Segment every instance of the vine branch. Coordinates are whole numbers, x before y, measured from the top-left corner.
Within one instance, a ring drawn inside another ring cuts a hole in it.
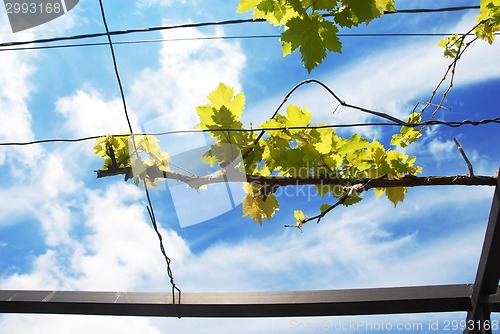
[[[422,113],[430,106],[436,106],[430,118],[432,120],[435,116],[438,111],[443,107],[443,103],[452,87],[453,87],[456,70],[457,63],[469,46],[479,38],[475,37],[471,41],[464,44],[465,38],[473,32],[476,28],[485,23],[485,21],[481,21],[472,28],[466,33],[461,36],[458,40],[453,43],[456,45],[458,45],[456,54],[452,61],[449,65],[445,73],[433,91],[431,96],[421,112]],[[451,75],[449,83],[438,104],[433,103],[433,101],[436,96],[437,92],[444,82],[450,73],[451,71]]]
[[[456,138],[453,138],[453,140],[456,145],[458,149],[465,161],[469,171],[469,176],[474,176],[473,168],[472,165],[465,152]]]
[[[292,177],[261,176],[259,175],[242,175],[236,178],[228,177],[227,173],[211,176],[196,176],[173,172],[165,172],[160,170],[155,166],[151,166],[146,170],[147,176],[150,180],[159,179],[168,179],[180,181],[185,183],[191,187],[198,188],[204,185],[220,183],[235,182],[253,182],[271,187],[284,186],[319,185],[326,185],[331,184],[345,186],[362,185],[364,191],[374,188],[407,187],[447,185],[482,186],[496,186],[496,177],[492,176],[463,175],[447,176],[408,176],[393,179],[385,177],[379,178],[361,178],[354,181],[350,179],[330,176]],[[121,175],[130,175],[131,171],[130,167],[105,170],[96,170],[97,178],[107,177]]]

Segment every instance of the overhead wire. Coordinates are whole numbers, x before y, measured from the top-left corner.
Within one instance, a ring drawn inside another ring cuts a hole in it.
[[[125,35],[137,33],[152,32],[175,29],[188,28],[197,28],[211,26],[235,25],[240,24],[265,22],[265,19],[235,19],[233,20],[213,21],[209,22],[187,23],[175,25],[163,26],[154,26],[150,27],[111,31],[109,33],[92,33],[58,37],[37,39],[27,41],[5,42],[0,44],[0,48],[4,48],[32,44],[40,44],[57,42],[62,41],[78,40],[111,36]],[[479,6],[460,6],[456,7],[430,8],[411,9],[407,9],[392,11],[388,11],[384,12],[385,15],[392,14],[407,14],[430,13],[436,13],[462,11],[466,10],[479,9]],[[328,18],[331,14],[327,14],[323,15]]]
[[[218,40],[226,40],[261,39],[281,38],[281,35],[237,35],[235,36],[213,36],[199,37],[148,39],[137,40],[119,41],[113,42],[114,45],[125,45],[172,42],[191,41]],[[336,35],[339,37],[360,38],[371,37],[445,37],[454,35],[454,33],[344,33]],[[40,46],[22,47],[4,48],[0,48],[0,52],[11,51],[36,50],[72,48],[82,47],[107,46],[108,42],[96,42],[92,43],[83,43],[63,44]],[[500,35],[500,33],[495,33],[495,35]],[[471,36],[475,34],[467,34]]]
[[[99,0],[100,8],[108,42],[110,48],[115,74],[119,88],[122,103],[124,112],[130,132],[134,149],[135,155],[139,157],[137,146],[134,137],[134,132],[131,123],[128,110],[124,91],[119,71],[116,57],[108,25],[102,0]],[[175,294],[176,290],[179,294],[179,303],[181,291],[176,285],[171,268],[171,260],[166,253],[164,246],[163,239],[158,227],[154,212],[153,206],[146,181],[143,180],[144,187],[148,203],[146,207],[155,231],[159,240],[160,250],[165,259],[167,267],[167,274],[169,277],[172,290],[172,299],[174,310],[178,317],[180,318],[176,305]]]
[[[382,126],[402,126],[401,124],[384,122],[369,122],[365,123],[330,124],[315,126],[299,126],[277,127],[261,127],[245,129],[222,128],[207,130],[188,129],[184,130],[177,130],[158,132],[133,133],[135,137],[144,136],[161,136],[181,134],[198,133],[223,132],[253,132],[268,131],[321,129],[324,128],[350,128],[359,127]],[[485,119],[477,121],[470,120],[458,121],[442,121],[438,120],[426,121],[419,123],[403,123],[408,127],[414,127],[438,125],[447,126],[457,128],[466,125],[476,126],[490,124],[500,124],[500,117],[492,119]],[[0,142],[0,146],[27,146],[40,144],[59,143],[74,143],[94,140],[108,136],[105,134],[78,138],[62,138],[44,139],[22,142]],[[129,137],[131,134],[108,134],[113,137]]]
[[[225,128],[211,129],[201,129],[177,130],[147,133],[134,133],[134,136],[159,136],[194,133],[227,132],[252,132],[271,131],[309,129],[334,128],[369,127],[370,126],[398,126],[415,127],[439,125],[456,128],[468,125],[477,126],[489,124],[500,124],[500,117],[489,119],[477,120],[445,121],[434,119],[417,123],[410,123],[388,114],[363,107],[347,103],[334,93],[332,89],[322,82],[315,79],[308,79],[301,82],[291,89],[285,96],[282,101],[273,114],[271,118],[273,118],[287,101],[289,97],[297,91],[301,86],[312,83],[316,83],[329,92],[341,106],[363,112],[389,121],[391,122],[372,122],[360,123],[338,124],[329,124],[313,126],[264,127],[242,129]],[[46,139],[23,142],[0,142],[0,146],[25,146],[39,144],[63,142],[71,143],[89,141],[107,136],[105,135],[95,135],[91,136],[71,139]],[[110,136],[119,137],[127,137],[131,134],[113,134]]]

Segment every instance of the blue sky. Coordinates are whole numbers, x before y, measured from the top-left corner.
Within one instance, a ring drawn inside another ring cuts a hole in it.
[[[470,283],[474,278],[494,189],[487,187],[449,187],[409,189],[405,202],[396,208],[384,198],[376,199],[370,191],[357,206],[336,209],[319,224],[306,225],[303,232],[282,227],[293,222],[294,208],[315,216],[323,201],[304,190],[295,195],[293,190],[280,195],[280,211],[261,227],[247,217],[243,218],[237,196],[233,198],[236,206],[233,210],[226,189],[209,189],[207,193],[186,192],[178,185],[151,192],[177,285],[184,291],[246,291],[328,289]],[[448,65],[437,45],[440,37],[343,37],[343,55],[332,55],[310,74],[301,66],[297,53],[283,59],[278,39],[191,39],[218,36],[275,35],[280,32],[264,22],[232,26],[180,29],[115,37],[114,41],[169,38],[169,42],[116,45],[116,53],[134,129],[150,131],[187,130],[198,123],[194,106],[206,103],[206,95],[222,81],[247,95],[244,124],[257,126],[269,117],[290,89],[305,78],[324,80],[344,101],[404,118],[418,101],[426,101]],[[164,291],[170,289],[157,239],[146,215],[144,191],[119,177],[96,180],[94,172],[103,162],[92,153],[93,141],[0,148],[0,289],[143,291]],[[0,142],[25,141],[52,138],[72,138],[128,131],[107,46],[24,51],[0,51]],[[0,315],[0,333],[118,333],[292,333],[335,332],[335,325],[363,321],[367,323],[427,323],[464,318],[464,313],[326,318],[238,319],[159,319],[76,316]],[[457,137],[472,161],[476,174],[496,175],[500,160],[498,124],[475,127],[448,128],[443,126],[428,128],[423,139],[406,150],[424,167],[424,175],[467,174],[467,168],[451,139]],[[445,103],[452,110],[439,112],[437,118],[447,120],[497,118],[500,87],[499,44],[475,43],[459,63],[454,86]],[[115,30],[250,17],[235,12],[238,1],[162,0],[104,1],[110,29]],[[2,43],[103,31],[98,1],[82,1],[74,10],[52,22],[24,32],[11,33],[6,13],[0,10],[0,36]],[[449,13],[387,16],[350,32],[385,33],[446,33],[467,31],[474,21],[475,11]],[[309,107],[315,123],[366,122],[374,119],[350,109],[335,110],[338,104],[318,86],[303,87],[288,102]],[[204,135],[162,135],[161,146],[173,156],[205,145]],[[346,136],[358,130],[364,135],[387,143],[395,128],[361,128],[338,131]],[[399,1],[397,9],[430,7],[429,1]],[[436,6],[478,5],[479,1],[441,1]],[[106,42],[105,37],[88,42]],[[188,220],[202,223],[186,226]]]

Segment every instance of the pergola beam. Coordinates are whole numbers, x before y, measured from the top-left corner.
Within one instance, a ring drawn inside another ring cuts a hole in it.
[[[499,175],[493,197],[492,204],[480,258],[471,299],[472,306],[467,315],[467,323],[472,325],[464,330],[464,334],[491,334],[490,317],[490,313],[495,310],[486,302],[492,295],[496,294],[500,276],[500,180],[500,173]]]
[[[176,296],[174,304],[171,292],[111,292],[55,291],[0,290],[0,313],[108,315],[125,316],[174,317],[208,317],[217,318],[329,316],[417,313],[467,311],[467,324],[474,323],[474,328],[464,330],[468,334],[491,334],[490,312],[500,312],[500,290],[498,285],[500,274],[500,197],[500,180],[498,178],[475,282],[469,284],[360,289],[303,291],[210,293],[184,293]]]
[[[177,299],[174,307],[171,293],[161,292],[96,292],[74,291],[32,291],[18,290],[0,291],[0,312],[7,313],[68,314],[135,316],[166,317],[260,317],[336,316],[349,315],[390,314],[463,311],[470,309],[471,286],[466,284],[452,285],[362,289],[264,292],[220,293],[182,293],[180,303]]]

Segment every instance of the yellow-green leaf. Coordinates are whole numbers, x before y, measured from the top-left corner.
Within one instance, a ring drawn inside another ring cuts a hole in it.
[[[237,10],[238,13],[241,13],[246,12],[251,10],[264,0],[240,0]]]
[[[312,14],[292,18],[286,22],[286,29],[282,34],[280,39],[283,44],[284,54],[288,54],[299,48],[301,55],[301,59],[308,72],[310,72],[325,59],[327,50],[334,52],[341,53],[341,43],[337,35],[338,29],[332,22],[328,21],[318,14]]]
[[[242,211],[243,209],[242,216],[244,217],[248,215],[250,216],[250,218],[256,221],[261,225],[262,225],[262,220],[263,216],[261,211],[260,211],[256,202],[256,201],[252,195],[248,194],[244,199],[242,203]]]
[[[383,194],[384,194],[384,190],[386,189],[382,188],[374,188],[374,192],[376,197],[378,198],[379,197]]]
[[[300,228],[302,227],[304,218],[305,218],[305,214],[300,210],[294,210],[294,217],[296,220],[296,226]]]
[[[407,190],[405,187],[389,187],[391,188],[386,188],[385,192],[387,197],[394,205],[396,207],[399,202],[403,202],[404,200],[405,194]]]

